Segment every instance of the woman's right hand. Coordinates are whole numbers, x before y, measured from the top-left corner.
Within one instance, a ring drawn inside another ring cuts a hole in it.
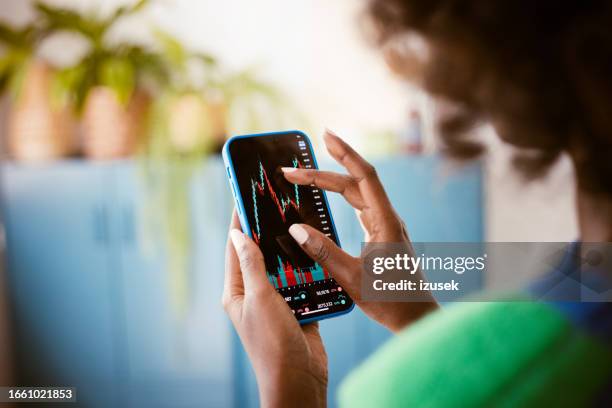
[[[330,155],[348,171],[348,175],[311,169],[283,168],[285,178],[290,182],[301,185],[314,185],[322,189],[342,194],[347,201],[355,210],[365,233],[364,242],[405,243],[409,246],[410,240],[404,224],[391,204],[373,166],[364,159],[346,143],[331,131],[326,130],[324,140]],[[345,252],[321,232],[305,224],[294,224],[288,230],[297,242],[311,258],[327,269],[336,280],[348,293],[359,307],[370,317],[395,333],[437,307],[435,299],[429,294],[429,300],[417,302],[379,302],[361,301],[361,284],[363,263],[361,258],[354,257]]]

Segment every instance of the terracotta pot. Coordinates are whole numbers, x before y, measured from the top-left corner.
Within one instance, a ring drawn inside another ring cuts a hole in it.
[[[169,135],[172,146],[177,150],[183,152],[189,152],[198,149],[202,149],[210,151],[224,138],[226,126],[225,119],[225,104],[207,101],[200,94],[185,94],[178,97],[171,102],[169,110]]]
[[[83,116],[83,136],[82,145],[85,156],[97,160],[105,160],[132,156],[143,141],[146,115],[150,106],[150,98],[148,94],[142,91],[136,91],[126,106],[120,103],[115,93],[109,87],[99,86],[94,88],[89,92],[85,104]]]
[[[18,160],[27,161],[45,161],[59,158],[68,155],[73,151],[74,119],[68,108],[54,108],[51,103],[50,93],[51,81],[53,70],[49,65],[41,61],[35,60],[28,67],[17,99],[12,103],[9,115],[8,138],[8,148],[10,156]]]
[[[227,105],[222,101],[218,101],[214,102],[210,102],[208,106],[211,120],[212,134],[213,140],[215,145],[219,148],[223,145],[227,137],[227,116],[228,112]]]

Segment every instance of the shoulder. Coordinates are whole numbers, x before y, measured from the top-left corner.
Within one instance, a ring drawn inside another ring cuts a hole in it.
[[[465,302],[433,314],[405,330],[374,354],[345,380],[339,395],[341,405],[353,407],[366,406],[487,406],[504,404],[513,405],[537,405],[561,394],[555,388],[561,385],[577,388],[571,394],[577,398],[576,403],[583,402],[594,395],[607,377],[612,365],[612,355],[607,348],[574,329],[561,313],[546,304],[520,300],[501,302]]]

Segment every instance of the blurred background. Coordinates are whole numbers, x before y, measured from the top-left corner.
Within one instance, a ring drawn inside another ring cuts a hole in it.
[[[395,77],[380,52],[370,44],[362,23],[362,2],[309,0],[215,1],[175,0],[142,1],[60,0],[39,2],[0,0],[0,135],[2,140],[1,201],[3,263],[0,278],[0,384],[77,386],[82,406],[257,406],[256,386],[245,355],[220,306],[225,238],[232,203],[218,151],[230,135],[299,128],[312,136],[322,167],[334,168],[318,139],[325,126],[334,130],[375,163],[393,201],[416,241],[562,241],[576,238],[570,163],[562,160],[545,179],[525,185],[509,168],[510,149],[498,142],[491,142],[487,160],[458,168],[438,157],[435,126],[436,106],[426,95]],[[341,379],[389,336],[357,312],[321,324],[330,359],[330,402]],[[329,197],[342,244],[353,254],[360,250],[361,232],[350,208],[336,197]],[[485,126],[480,131],[491,140],[493,131]],[[474,281],[475,289],[488,284]]]

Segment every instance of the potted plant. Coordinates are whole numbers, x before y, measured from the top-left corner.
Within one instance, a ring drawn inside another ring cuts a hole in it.
[[[89,42],[89,51],[74,65],[63,69],[58,73],[55,88],[61,99],[69,101],[81,117],[83,133],[82,147],[86,156],[93,159],[111,159],[129,156],[134,153],[144,137],[144,126],[151,98],[148,85],[155,82],[150,79],[163,74],[158,59],[153,53],[147,51],[144,47],[128,43],[118,44],[110,44],[107,37],[110,30],[120,19],[139,12],[148,4],[148,0],[141,0],[131,6],[120,7],[108,17],[93,15],[84,15],[72,10],[53,7],[39,2],[35,5],[51,29],[76,32],[84,37]]]
[[[5,24],[0,24],[0,42],[5,49],[0,61],[0,92],[8,92],[11,104],[9,113],[7,146],[10,156],[18,160],[31,161],[42,161],[59,158],[72,152],[73,146],[72,134],[74,122],[67,105],[60,103],[52,103],[52,85],[57,71],[43,60],[36,56],[37,45],[50,32],[37,21],[22,28],[15,28]]]

